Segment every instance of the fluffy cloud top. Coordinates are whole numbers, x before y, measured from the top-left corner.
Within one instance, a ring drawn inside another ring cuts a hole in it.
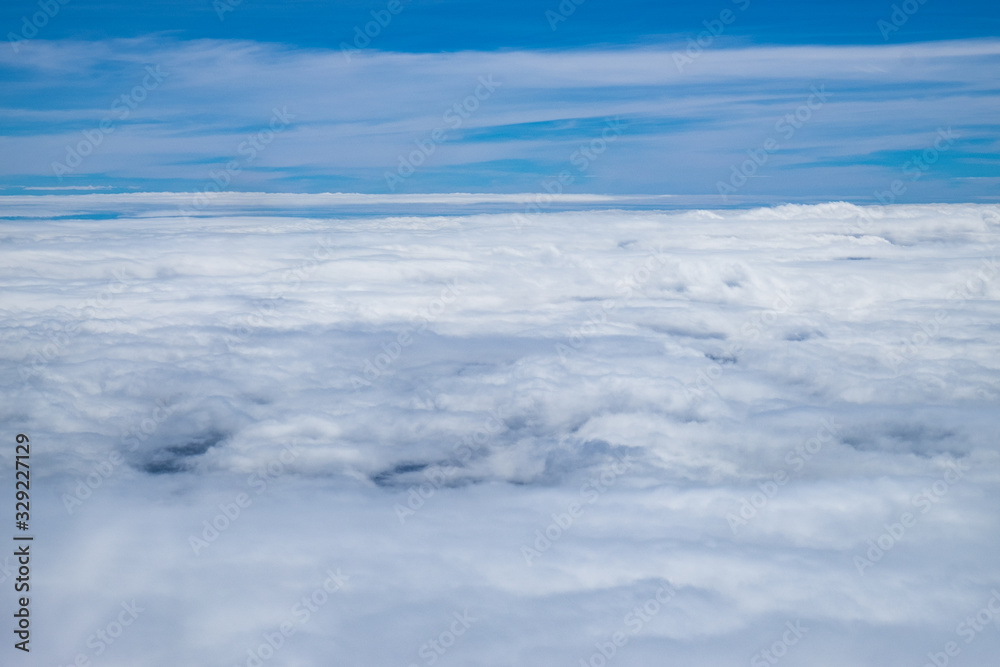
[[[70,664],[78,654],[104,665],[400,664],[526,665],[587,664],[651,665],[771,664],[762,651],[788,665],[921,665],[954,640],[966,665],[987,666],[997,653],[1000,616],[985,610],[999,584],[996,326],[1000,272],[995,252],[1000,212],[995,206],[947,205],[861,208],[845,203],[740,210],[648,211],[612,197],[585,210],[528,212],[531,198],[436,197],[436,214],[412,215],[412,201],[367,200],[335,213],[319,199],[295,211],[279,198],[231,195],[212,218],[180,215],[191,195],[82,195],[11,199],[1,241],[2,421],[32,439],[38,658],[49,664]]]

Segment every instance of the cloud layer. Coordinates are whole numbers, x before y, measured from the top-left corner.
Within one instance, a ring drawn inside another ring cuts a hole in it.
[[[995,252],[1000,212],[995,206],[949,205],[860,208],[846,203],[740,210],[649,211],[612,198],[584,210],[534,212],[474,196],[436,197],[436,214],[411,215],[412,200],[368,199],[335,213],[319,199],[296,212],[278,197],[230,195],[212,218],[181,215],[191,195],[96,195],[10,198],[4,230],[0,330],[4,338],[3,422],[32,436],[38,545],[36,609],[40,660],[68,665],[79,653],[103,665],[217,665],[276,664],[412,665],[593,664],[613,650],[609,664],[761,664],[764,649],[787,665],[920,665],[955,640],[967,665],[987,666],[997,651],[1000,615],[968,626],[1000,585],[996,562],[998,493],[996,323],[1000,273]],[[114,642],[100,640],[129,604],[143,609]]]
[[[746,46],[721,37],[695,50],[682,40],[640,47],[440,53],[391,53],[370,48],[346,54],[338,49],[297,49],[262,43],[210,40],[180,42],[153,36],[129,40],[30,42],[17,54],[0,50],[0,75],[8,92],[0,112],[5,120],[0,171],[9,184],[28,187],[107,186],[145,190],[202,190],[207,189],[368,192],[539,191],[563,172],[572,177],[561,187],[578,192],[713,195],[717,206],[730,203],[720,193],[763,200],[772,196],[871,201],[898,179],[905,187],[896,202],[993,201],[998,182],[995,71],[1000,47],[994,39],[881,46]],[[938,132],[950,130],[954,139],[941,145]]]

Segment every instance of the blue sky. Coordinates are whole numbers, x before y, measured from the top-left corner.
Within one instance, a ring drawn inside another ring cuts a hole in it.
[[[995,201],[1000,187],[999,11],[985,2],[888,2],[798,3],[757,0],[687,3],[585,0],[574,2],[276,2],[220,0],[134,3],[44,0],[6,3],[0,11],[5,43],[0,50],[0,182],[8,193],[50,191],[197,191],[217,188],[251,191],[392,193],[561,191],[618,194],[679,194],[725,206],[760,201]]]

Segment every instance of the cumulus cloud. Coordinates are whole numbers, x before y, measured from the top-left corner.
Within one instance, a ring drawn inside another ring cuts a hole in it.
[[[102,664],[309,665],[335,657],[338,664],[599,664],[632,665],[750,663],[769,651],[787,665],[920,664],[955,640],[969,665],[985,665],[995,655],[1000,618],[992,614],[970,641],[956,629],[986,606],[1000,579],[996,562],[998,494],[996,320],[1000,273],[996,252],[1000,209],[982,204],[860,207],[845,202],[738,210],[663,210],[630,198],[570,199],[530,213],[534,195],[407,198],[318,195],[293,205],[283,196],[227,193],[197,217],[182,214],[191,194],[6,196],[2,270],[3,422],[33,438],[39,660],[68,665],[79,654]],[[127,606],[142,608],[120,635],[103,641]]]

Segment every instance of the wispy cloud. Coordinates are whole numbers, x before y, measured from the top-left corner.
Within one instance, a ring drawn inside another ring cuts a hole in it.
[[[911,153],[920,154],[941,128],[952,128],[962,136],[943,159],[910,186],[906,201],[987,197],[998,181],[998,93],[990,73],[1000,65],[1000,41],[976,40],[904,45],[747,47],[719,44],[702,52],[695,66],[679,72],[671,56],[681,43],[639,48],[404,54],[365,49],[346,62],[339,50],[297,49],[251,42],[209,41],[179,42],[160,37],[90,43],[33,41],[20,56],[0,52],[0,65],[8,95],[0,113],[6,122],[0,176],[29,187],[66,186],[69,178],[86,185],[126,184],[147,189],[197,190],[211,178],[209,174],[240,158],[240,146],[267,124],[274,108],[286,108],[295,120],[227,187],[248,190],[389,192],[386,176],[437,129],[449,130],[408,178],[394,185],[401,191],[536,191],[541,180],[566,167],[574,151],[594,138],[609,117],[627,120],[628,130],[575,187],[576,191],[715,194],[734,166],[776,132],[777,123],[804,103],[813,86],[823,85],[830,95],[821,112],[795,133],[741,189],[744,194],[871,199],[875,188],[900,176]],[[107,116],[113,102],[140,86],[148,67],[157,67],[166,77],[60,182],[53,168]],[[455,128],[444,115],[474,92],[482,76],[502,84]]]

